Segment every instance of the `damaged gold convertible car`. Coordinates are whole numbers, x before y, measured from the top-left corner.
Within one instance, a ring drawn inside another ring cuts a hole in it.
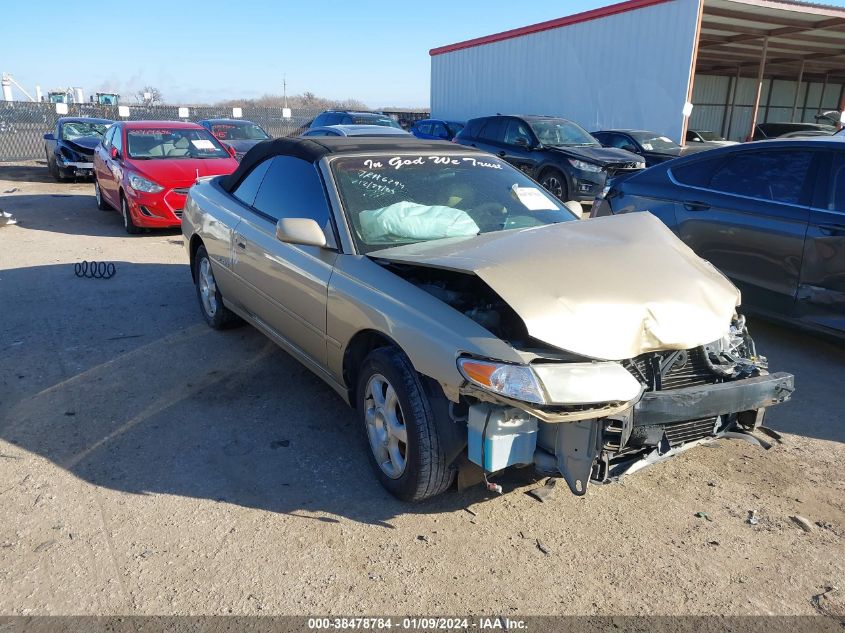
[[[202,179],[191,189],[181,223],[203,316],[214,329],[246,320],[315,372],[357,410],[373,467],[384,487],[403,500],[419,500],[444,492],[458,475],[465,482],[516,465],[534,465],[541,473],[561,474],[575,494],[585,494],[589,480],[604,482],[674,454],[706,438],[754,430],[761,424],[765,408],[790,398],[794,377],[785,373],[769,374],[737,310],[740,293],[722,274],[691,251],[650,213],[581,220],[524,174],[489,154],[446,143],[376,138],[275,139],[254,147],[231,176]]]

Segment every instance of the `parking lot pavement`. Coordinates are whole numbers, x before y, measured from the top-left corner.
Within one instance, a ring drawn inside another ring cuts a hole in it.
[[[417,505],[401,504],[384,492],[371,473],[352,412],[314,376],[250,327],[215,333],[202,322],[178,231],[125,236],[117,213],[97,211],[91,183],[55,183],[47,180],[45,166],[0,166],[0,208],[15,214],[20,223],[0,230],[0,614],[467,614],[814,614],[813,597],[832,586],[845,587],[845,478],[841,467],[845,457],[845,352],[831,342],[755,320],[750,328],[774,369],[794,372],[798,388],[793,401],[772,410],[769,425],[785,434],[768,452],[744,442],[723,440],[695,448],[613,485],[591,486],[585,498],[571,496],[560,489],[544,504],[522,493],[537,485],[525,469],[501,478],[506,494],[496,497],[478,488]],[[72,264],[80,260],[115,261],[116,275],[108,280],[75,278]],[[807,533],[789,518],[797,513],[811,522]],[[749,510],[757,511],[758,525],[747,523]]]

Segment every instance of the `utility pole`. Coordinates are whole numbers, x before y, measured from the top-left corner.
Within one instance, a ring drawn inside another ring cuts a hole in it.
[[[287,108],[288,106],[286,94],[286,75],[283,75],[283,90],[284,108]]]

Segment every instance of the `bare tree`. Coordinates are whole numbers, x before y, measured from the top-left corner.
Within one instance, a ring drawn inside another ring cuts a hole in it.
[[[358,110],[370,110],[367,105],[357,99],[335,100],[316,96],[313,92],[307,91],[300,95],[288,95],[287,100],[287,106],[295,110],[341,109]],[[231,100],[222,101],[216,104],[218,106],[275,107],[279,108],[284,106],[284,98],[280,95],[268,95],[255,99]]]
[[[152,86],[146,86],[135,93],[135,98],[141,103],[147,105],[156,105],[163,102],[163,98],[160,90]]]

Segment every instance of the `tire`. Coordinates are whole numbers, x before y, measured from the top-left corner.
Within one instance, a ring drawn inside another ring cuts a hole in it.
[[[131,216],[128,205],[124,196],[120,195],[121,207],[121,212],[126,232],[131,235],[136,235],[141,233],[142,229],[135,224]]]
[[[47,159],[48,169],[51,176],[58,182],[62,182],[64,179],[56,162],[55,159],[51,159],[48,154]]]
[[[215,329],[224,329],[240,323],[241,319],[223,304],[222,296],[214,278],[211,261],[204,246],[200,246],[195,257],[193,275],[198,298],[202,314],[209,326]]]
[[[542,186],[560,200],[563,202],[569,201],[569,197],[567,182],[565,176],[559,171],[555,169],[546,169],[541,175],[539,181]]]
[[[95,175],[94,179],[95,197],[98,209],[105,211],[112,210],[111,206],[102,196],[101,191],[98,180]]]
[[[448,464],[438,436],[431,404],[426,396],[419,377],[408,358],[399,350],[392,346],[373,350],[365,359],[361,368],[356,393],[356,405],[371,464],[382,485],[392,494],[401,500],[414,502],[433,497],[445,491],[453,483],[455,472]],[[380,403],[375,395],[380,393]]]

